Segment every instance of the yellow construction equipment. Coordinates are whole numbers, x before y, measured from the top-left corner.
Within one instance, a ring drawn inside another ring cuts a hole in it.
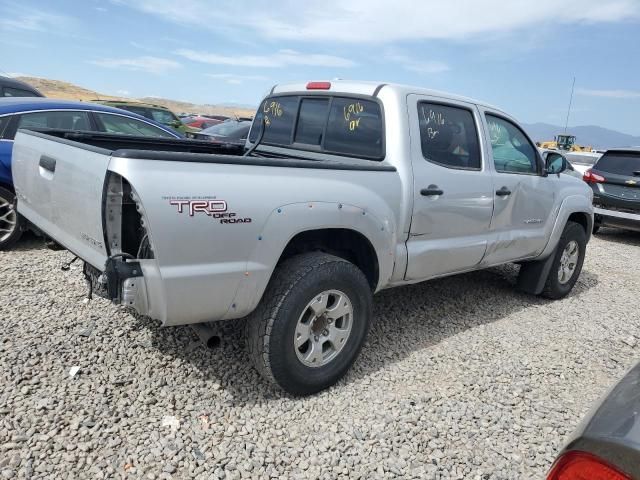
[[[575,144],[576,137],[572,135],[561,134],[554,136],[554,141],[546,141],[537,143],[538,147],[545,149],[559,150],[571,152],[590,152],[593,150],[591,146],[582,146]]]

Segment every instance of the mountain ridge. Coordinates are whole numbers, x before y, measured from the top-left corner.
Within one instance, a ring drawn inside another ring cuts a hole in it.
[[[255,113],[255,109],[229,103],[214,104],[196,104],[189,102],[163,98],[149,97],[135,98],[126,96],[106,95],[65,81],[35,77],[19,76],[16,78],[33,86],[39,90],[47,97],[73,100],[88,101],[97,99],[108,100],[142,101],[148,103],[153,103],[165,106],[176,113],[186,112],[191,113],[216,114],[244,116],[251,116]],[[578,145],[583,145],[598,149],[634,146],[640,146],[640,136],[634,136],[596,125],[570,126],[566,133],[576,136]],[[552,141],[554,136],[564,132],[564,127],[541,122],[523,123],[522,125],[535,142]]]

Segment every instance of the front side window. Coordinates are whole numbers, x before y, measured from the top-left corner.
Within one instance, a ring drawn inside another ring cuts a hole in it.
[[[538,162],[535,148],[520,129],[516,125],[509,121],[493,115],[487,114],[486,118],[489,130],[491,144],[496,171],[504,173],[534,174],[538,174]]]
[[[39,97],[36,93],[31,91],[22,89],[10,87],[4,87],[3,96],[8,97]]]
[[[375,101],[358,98],[313,95],[315,96],[292,96],[270,97],[263,101],[256,116],[250,135],[250,142],[256,142],[264,119],[265,131],[262,143],[280,146],[289,146],[293,143],[296,149],[372,159],[380,159],[384,157],[383,128],[382,111],[380,105]]]
[[[82,111],[45,111],[41,112],[26,113],[21,115],[18,124],[18,128],[42,128],[57,129],[77,131],[90,131],[91,129],[89,117],[89,113]]]
[[[472,112],[466,109],[457,107],[421,102],[418,106],[419,125],[422,151],[424,158],[429,161],[450,168],[481,170],[481,157],[477,131]]]
[[[99,121],[100,130],[107,133],[116,134],[136,136],[171,138],[175,138],[173,135],[159,128],[136,119],[123,116],[104,113],[95,113]]]

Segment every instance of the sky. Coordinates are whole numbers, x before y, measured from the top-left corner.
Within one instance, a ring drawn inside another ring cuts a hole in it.
[[[325,0],[321,2],[298,0],[25,0],[0,0],[0,73],[60,79],[106,94],[136,97],[160,97],[197,103],[255,105],[275,83],[339,78],[403,83],[464,95],[496,105],[523,121],[564,125],[574,76],[576,81],[569,125],[597,125],[640,136],[640,0]]]

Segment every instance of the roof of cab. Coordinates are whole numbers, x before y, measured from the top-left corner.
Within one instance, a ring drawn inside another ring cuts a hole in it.
[[[278,94],[290,92],[298,92],[305,91],[343,93],[374,96],[383,89],[392,89],[401,94],[414,94],[425,95],[464,102],[483,106],[498,111],[503,112],[503,110],[485,102],[462,96],[425,88],[401,84],[366,81],[339,80],[325,81],[331,84],[330,90],[307,90],[307,83],[299,83],[279,84],[274,86],[271,91],[271,94]]]
[[[54,99],[50,98],[28,97],[2,97],[0,100],[0,115],[10,114],[30,111],[51,110],[86,110],[118,114],[142,120],[178,137],[175,131],[159,123],[132,112],[96,103]]]

